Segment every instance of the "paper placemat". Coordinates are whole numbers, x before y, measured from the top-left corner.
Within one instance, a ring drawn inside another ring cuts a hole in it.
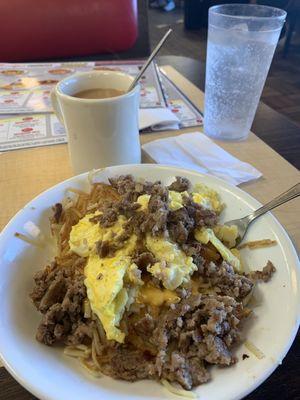
[[[125,72],[133,76],[137,74],[142,66],[142,61],[110,62],[50,63],[32,63],[26,64],[22,63],[12,64],[5,63],[0,65],[0,152],[23,148],[36,147],[67,142],[67,136],[64,128],[54,115],[50,115],[52,108],[50,98],[50,93],[55,84],[60,80],[75,73],[93,70],[112,70]],[[202,114],[165,74],[161,73],[156,64],[152,63],[145,73],[141,80],[140,110],[152,110],[147,113],[152,115],[153,123],[149,124],[141,123],[143,132],[164,131],[170,129],[181,129],[187,127],[194,127],[202,125]],[[165,121],[158,121],[163,115],[167,116]],[[157,109],[157,116],[153,115]]]
[[[35,114],[31,115],[24,115],[16,116],[0,119],[0,152],[19,149],[23,148],[36,147],[56,144],[67,143],[67,137],[64,128],[60,123],[54,114]]]
[[[40,113],[53,112],[50,99],[50,92],[55,85],[61,80],[80,72],[85,72],[95,70],[100,70],[121,71],[133,76],[138,74],[142,65],[142,61],[128,61],[124,62],[88,62],[72,63],[68,62],[64,63],[26,63],[12,64],[6,63],[0,65],[0,114]],[[140,108],[166,107],[165,100],[160,83],[156,67],[152,62],[140,81],[141,90],[140,97]]]

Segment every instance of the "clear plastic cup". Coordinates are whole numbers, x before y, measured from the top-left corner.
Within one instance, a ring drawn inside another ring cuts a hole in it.
[[[230,140],[241,140],[247,138],[251,127],[258,104],[286,15],[285,11],[280,9],[261,5],[229,4],[210,7],[209,12],[209,22],[207,50],[204,119],[204,130],[206,134],[217,139]]]

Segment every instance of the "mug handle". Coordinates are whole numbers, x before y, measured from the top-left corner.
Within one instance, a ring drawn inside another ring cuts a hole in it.
[[[50,94],[52,106],[57,117],[60,122],[64,125],[64,120],[60,104],[56,94],[55,89],[52,89],[51,94]]]

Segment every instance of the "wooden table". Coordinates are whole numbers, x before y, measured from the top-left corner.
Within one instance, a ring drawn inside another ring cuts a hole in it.
[[[4,153],[0,155],[0,191],[1,195],[0,220],[0,228],[1,230],[11,217],[30,200],[44,190],[72,175],[66,145],[51,146]],[[243,142],[218,142],[219,145],[232,154],[242,160],[252,164],[263,173],[263,177],[257,181],[244,184],[240,187],[261,201],[265,202],[300,181],[300,172],[255,135],[251,133],[248,140]],[[295,342],[284,362],[269,379],[247,398],[247,400],[273,399],[288,400],[300,399],[300,389],[298,383],[298,378],[300,374],[299,341],[298,333],[298,344]],[[273,212],[286,229],[297,247],[300,248],[300,200],[299,198]],[[36,398],[18,384],[4,369],[0,367],[0,400],[31,400]],[[203,93],[194,85],[171,67],[164,67],[164,71],[176,84],[199,108],[203,110]],[[142,143],[184,132],[174,132],[155,133],[140,136]],[[187,132],[196,130],[194,128],[183,130]]]

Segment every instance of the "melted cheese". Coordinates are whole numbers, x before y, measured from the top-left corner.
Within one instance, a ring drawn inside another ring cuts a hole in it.
[[[161,289],[148,285],[145,286],[141,288],[140,288],[137,300],[140,303],[148,304],[154,306],[161,306],[165,303],[168,305],[179,302],[180,298],[176,295],[176,293],[167,289]]]

